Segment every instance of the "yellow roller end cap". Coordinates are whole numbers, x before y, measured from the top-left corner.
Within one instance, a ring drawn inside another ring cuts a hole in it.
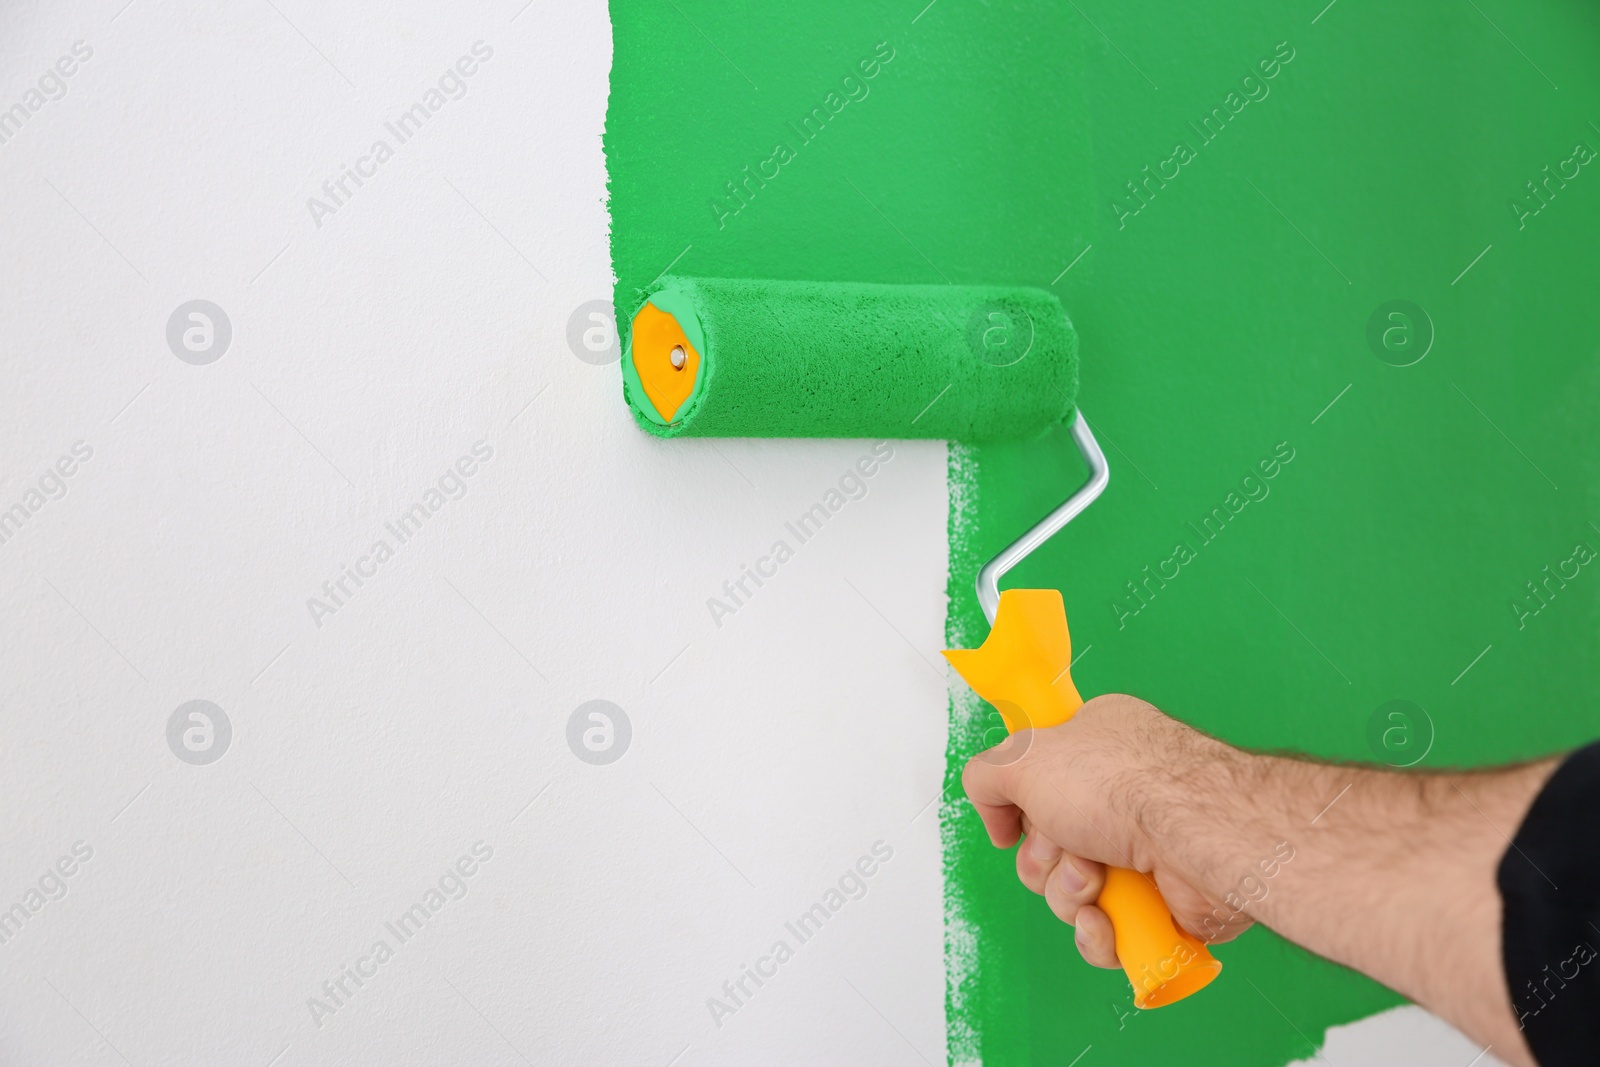
[[[635,370],[646,396],[664,421],[671,422],[683,404],[694,391],[702,357],[690,342],[674,316],[647,301],[632,320],[632,356]]]

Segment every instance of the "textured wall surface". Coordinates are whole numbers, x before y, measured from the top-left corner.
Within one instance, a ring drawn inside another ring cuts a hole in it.
[[[937,807],[946,725],[944,674],[924,660],[941,641],[946,563],[946,447],[901,445],[804,545],[784,525],[828,495],[873,442],[662,444],[633,427],[592,301],[610,301],[602,133],[612,44],[605,6],[509,3],[340,7],[286,0],[240,5],[113,1],[9,6],[0,21],[0,103],[28,112],[1,144],[0,509],[23,506],[0,545],[0,903],[0,999],[0,1060],[8,1064],[616,1063],[891,1062],[911,1043],[937,1062],[944,1029]],[[706,603],[787,537],[794,554],[717,626]],[[803,942],[784,926],[820,903],[827,921]]]

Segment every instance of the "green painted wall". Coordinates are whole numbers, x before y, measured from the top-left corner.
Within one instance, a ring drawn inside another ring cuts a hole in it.
[[[1580,543],[1600,547],[1593,417],[1600,381],[1596,350],[1600,169],[1586,160],[1600,144],[1600,14],[1578,1],[1529,5],[1482,0],[1394,8],[1365,1],[1130,11],[1104,2],[799,2],[731,8],[698,0],[612,0],[615,52],[607,135],[618,308],[676,259],[680,273],[899,282],[1024,283],[1054,287],[1083,335],[1082,403],[1114,467],[1107,496],[1015,577],[1065,591],[1084,693],[1129,690],[1230,741],[1345,758],[1414,758],[1369,745],[1369,719],[1386,700],[1413,700],[1433,723],[1424,766],[1471,764],[1531,755],[1600,734],[1600,663],[1589,652],[1600,618],[1600,573],[1569,561]],[[1067,1062],[1092,1042],[1094,1062],[1164,1062],[1185,1048],[1218,1065],[1278,1064],[1308,1053],[1327,1027],[1396,1003],[1395,996],[1258,931],[1219,951],[1229,970],[1199,998],[1159,1012],[1133,1016],[1122,977],[1079,964],[1068,931],[1015,882],[1011,856],[992,851],[963,803],[944,809],[951,930],[951,1057],[996,1063]],[[951,640],[975,644],[984,631],[970,590],[974,566],[1059,499],[1082,475],[1064,435],[1041,443],[952,451]],[[993,720],[969,715],[959,695],[953,707],[950,784]],[[1372,313],[1392,299],[1419,305],[1430,321],[1390,320],[1388,362],[1368,338]],[[1180,542],[1195,556],[1141,603],[1124,586],[1165,566]],[[1546,566],[1579,572],[1544,603],[1527,594]],[[1294,457],[1266,483],[1243,480],[1284,442]],[[1404,367],[1405,322],[1432,343],[1422,361]],[[830,102],[839,109],[809,141],[795,126]],[[1191,527],[1217,507],[1230,517],[1209,543]],[[1228,119],[1209,142],[1196,127],[1215,108]],[[1154,172],[1140,200],[1124,188]],[[1554,173],[1539,201],[1526,188]],[[1305,798],[1308,821],[1329,798]]]

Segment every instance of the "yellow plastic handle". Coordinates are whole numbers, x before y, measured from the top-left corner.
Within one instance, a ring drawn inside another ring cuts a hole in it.
[[[945,651],[945,656],[974,690],[998,709],[1010,733],[1027,728],[1047,728],[1067,721],[1084,703],[1070,676],[1071,645],[1061,594],[1056,590],[1013,589],[1002,592],[995,622],[987,639],[979,649]],[[1222,967],[1202,942],[1177,927],[1151,876],[1139,871],[1110,867],[1098,903],[1112,921],[1117,953],[1133,989],[1135,1004],[1140,1009],[1160,1007],[1185,998],[1215,980]]]

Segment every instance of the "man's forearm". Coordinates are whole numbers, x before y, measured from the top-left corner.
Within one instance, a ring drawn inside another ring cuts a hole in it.
[[[1443,1016],[1511,1061],[1529,1062],[1510,1007],[1500,953],[1501,904],[1495,881],[1496,866],[1535,796],[1556,765],[1553,761],[1493,772],[1452,774],[1406,773],[1308,762],[1244,753],[1213,741],[1214,748],[1154,784],[1143,814],[1150,834],[1177,871],[1212,895],[1310,950],[1370,975]]]
[[[1437,1013],[1511,1063],[1533,1064],[1507,989],[1508,967],[1535,1002],[1523,1007],[1541,1053],[1554,1063],[1587,1062],[1600,1032],[1581,1011],[1600,997],[1600,981],[1585,981],[1582,967],[1597,956],[1584,929],[1600,929],[1600,863],[1570,844],[1572,828],[1592,825],[1600,803],[1600,743],[1559,761],[1466,773],[1400,772],[1246,753],[1198,732],[1134,697],[1108,694],[1088,702],[1066,724],[1030,733],[1020,753],[995,750],[968,761],[962,781],[994,844],[1009,848],[1025,830],[1036,840],[1018,852],[1018,876],[1076,929],[1079,952],[1100,967],[1116,966],[1115,929],[1096,903],[1106,864],[1149,871],[1181,924],[1203,937],[1226,941],[1257,920],[1313,952],[1361,971]],[[1567,896],[1545,891],[1545,868],[1557,872]],[[1538,859],[1511,850],[1513,837]],[[1516,940],[1503,940],[1508,921]]]

